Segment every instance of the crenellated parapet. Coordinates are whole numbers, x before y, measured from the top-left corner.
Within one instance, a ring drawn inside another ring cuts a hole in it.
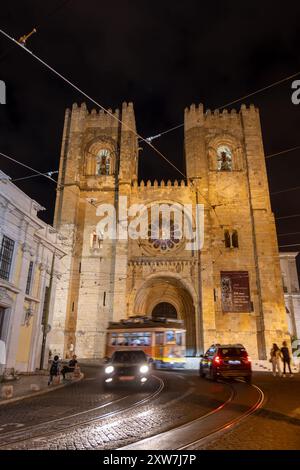
[[[196,127],[200,127],[203,125],[204,121],[204,108],[202,102],[198,105],[193,104],[189,107],[185,108],[184,115],[184,121],[185,129],[186,131],[192,128]]]
[[[170,188],[183,188],[188,187],[192,184],[191,183],[184,180],[179,180],[181,181],[175,180],[174,181],[168,180],[167,181],[161,180],[159,183],[156,179],[152,182],[151,180],[146,181],[142,180],[139,183],[136,179],[132,184],[132,187],[140,190],[149,189],[166,189],[166,190]]]
[[[114,112],[112,109],[108,109],[107,112],[102,109],[98,110],[93,108],[90,112],[87,107],[85,102],[80,105],[74,103],[71,111],[72,127],[76,130],[82,130],[89,127],[106,128],[118,128],[119,124],[118,120],[120,119],[120,112],[117,108]]]
[[[246,116],[255,118],[255,119],[259,117],[259,110],[252,104],[248,105],[242,104],[238,112],[235,108],[229,109],[229,110],[225,108],[212,110],[208,109],[204,111],[203,104],[198,105],[193,104],[185,109],[184,117],[185,129],[187,131],[195,127],[220,125],[225,126],[231,126],[235,123],[240,122],[241,116]]]

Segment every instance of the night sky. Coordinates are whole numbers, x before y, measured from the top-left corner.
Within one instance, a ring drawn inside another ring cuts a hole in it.
[[[204,2],[197,0],[125,1],[80,0],[22,1],[11,0],[0,4],[0,27],[17,39],[37,27],[38,31],[28,42],[27,47],[79,86],[106,107],[116,108],[121,106],[122,101],[134,101],[138,132],[146,138],[183,122],[183,109],[193,103],[203,102],[206,109],[214,109],[292,74],[300,70],[300,2],[253,1],[249,2],[236,1]],[[7,105],[0,105],[0,151],[5,153],[43,172],[58,169],[63,122],[65,108],[85,100],[81,96],[22,50],[1,36],[0,41],[0,79],[7,83]],[[260,109],[266,156],[300,144],[299,125],[300,106],[293,105],[291,99],[291,80],[258,94],[244,102],[256,104]],[[300,185],[300,149],[266,160],[271,193]],[[55,197],[55,184],[40,177],[17,183],[20,188],[48,209],[39,215],[48,222],[52,222]],[[180,176],[157,155],[145,146],[140,159],[140,178],[176,178]],[[183,132],[182,128],[152,142],[183,171]],[[299,214],[300,189],[272,196],[272,205],[276,217]],[[300,217],[277,220],[278,234],[298,232],[297,234],[279,237],[279,245],[300,244]],[[14,178],[26,176],[33,172],[6,161],[1,157],[1,169]],[[286,249],[293,251],[300,250],[300,245]]]

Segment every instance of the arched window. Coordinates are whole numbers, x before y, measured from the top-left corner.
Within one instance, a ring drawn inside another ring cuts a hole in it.
[[[233,230],[232,235],[232,247],[234,248],[238,248],[239,246],[238,234],[237,230]]]
[[[224,230],[224,243],[226,248],[239,248],[239,244],[238,231],[236,230],[231,231],[229,230]]]
[[[220,171],[232,171],[232,154],[230,149],[226,146],[219,146],[217,150],[217,169]]]
[[[225,230],[224,233],[224,240],[225,246],[226,248],[230,248],[231,247],[231,243],[229,230]]]
[[[110,151],[107,149],[101,149],[98,153],[96,159],[96,173],[98,176],[103,175],[109,175],[111,171],[110,172],[111,168],[110,169],[111,164]]]

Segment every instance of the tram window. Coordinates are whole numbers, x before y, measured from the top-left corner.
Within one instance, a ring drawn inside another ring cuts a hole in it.
[[[124,333],[124,346],[129,346],[130,344],[130,334],[126,333]]]
[[[151,333],[147,332],[132,332],[128,333],[113,333],[111,337],[111,345],[116,346],[151,346]]]
[[[131,333],[129,334],[128,345],[131,346],[149,346],[150,344],[150,333],[141,332],[141,333],[135,332],[137,333]]]
[[[144,336],[144,345],[146,346],[150,346],[151,344],[151,334],[149,333],[145,333]]]
[[[177,332],[176,335],[176,345],[180,345],[181,347],[182,343],[182,334],[181,332]]]
[[[162,332],[156,332],[155,335],[155,344],[158,345],[163,345],[164,343],[164,333]]]
[[[123,334],[119,334],[117,338],[117,344],[118,346],[122,346],[125,345],[125,339]]]
[[[111,345],[113,346],[117,344],[117,335],[114,333],[112,333],[111,336]]]
[[[167,331],[166,336],[166,342],[169,343],[174,343],[175,341],[175,332],[173,331]]]

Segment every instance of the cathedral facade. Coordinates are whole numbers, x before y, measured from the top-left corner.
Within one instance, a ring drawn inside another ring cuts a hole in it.
[[[253,358],[266,359],[273,342],[279,343],[288,338],[284,298],[274,217],[271,209],[259,114],[255,107],[242,105],[239,111],[205,112],[202,105],[186,108],[184,119],[184,150],[187,176],[181,181],[138,181],[139,149],[133,105],[125,102],[121,109],[110,113],[88,111],[85,103],[66,111],[62,144],[55,214],[55,228],[62,234],[64,249],[68,253],[61,261],[61,277],[57,284],[51,334],[49,338],[50,349],[66,357],[74,350],[80,358],[98,358],[104,356],[106,329],[109,321],[117,321],[134,315],[165,316],[183,320],[187,331],[187,353],[192,356],[201,353],[213,343],[243,343]],[[99,220],[98,207],[105,204],[116,208],[117,219],[120,214],[120,202],[126,197],[127,207],[142,204],[146,210],[154,203],[180,207],[186,205],[193,208],[190,214],[190,222],[195,234],[199,229],[195,207],[202,204],[204,237],[201,249],[187,249],[183,239],[177,233],[176,219],[172,215],[169,236],[149,234],[148,238],[128,237],[108,239],[102,237],[97,228]]]

